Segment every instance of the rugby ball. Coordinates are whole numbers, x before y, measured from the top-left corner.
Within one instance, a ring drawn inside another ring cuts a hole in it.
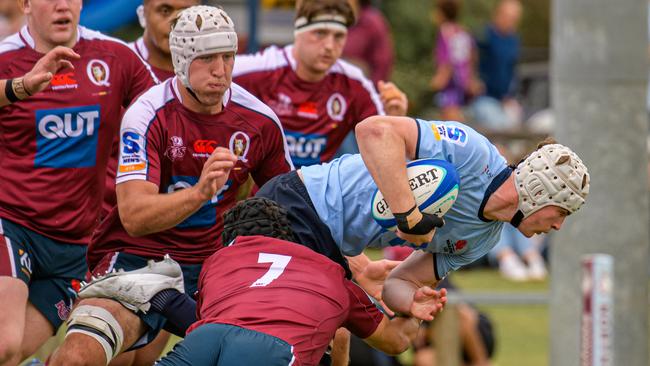
[[[407,164],[407,173],[409,184],[417,204],[421,212],[432,214],[442,217],[452,206],[456,200],[458,195],[460,180],[457,172],[454,166],[450,163],[444,160],[434,159],[420,159],[412,161]],[[391,231],[396,231],[396,221],[381,192],[376,190],[372,199],[372,214],[375,221],[384,228]]]

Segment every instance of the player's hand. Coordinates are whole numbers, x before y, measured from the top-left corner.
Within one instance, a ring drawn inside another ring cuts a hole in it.
[[[204,164],[198,183],[195,186],[202,200],[210,200],[216,193],[220,189],[224,186],[231,170],[237,162],[237,156],[232,153],[229,149],[222,147],[217,147]]]
[[[412,209],[405,213],[395,213],[394,215],[397,221],[397,236],[411,243],[419,245],[429,243],[432,239],[435,233],[436,228],[444,226],[444,220],[436,215],[424,213],[420,212],[416,205]]]
[[[402,92],[394,83],[390,82],[378,81],[378,91],[386,114],[392,116],[405,116],[408,108],[408,99],[405,93]]]
[[[412,316],[425,321],[431,321],[438,313],[442,311],[447,301],[447,290],[443,288],[439,291],[435,290],[428,286],[424,286],[417,289],[413,296],[413,301],[410,308],[410,312]]]
[[[361,273],[356,274],[355,280],[364,290],[367,294],[371,296],[379,302],[389,316],[395,315],[383,302],[382,297],[383,286],[386,279],[392,270],[402,262],[400,261],[381,259],[383,260],[371,261],[366,265]]]
[[[51,50],[38,60],[32,69],[25,75],[23,80],[26,91],[32,95],[43,90],[48,86],[54,75],[60,70],[67,68],[75,69],[71,61],[72,60],[77,60],[81,56],[70,48],[61,46],[58,46]]]

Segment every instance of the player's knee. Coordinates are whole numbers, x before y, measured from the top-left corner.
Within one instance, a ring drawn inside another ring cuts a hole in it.
[[[11,364],[10,361],[15,360],[17,361],[21,354],[21,346],[22,340],[17,337],[13,335],[8,334],[4,334],[0,339],[0,365]]]
[[[75,308],[70,315],[67,322],[68,328],[66,334],[67,337],[73,334],[81,334],[89,337],[100,345],[104,352],[106,364],[117,355],[122,348],[124,337],[124,333],[120,324],[111,313],[102,307],[91,305],[80,305]]]

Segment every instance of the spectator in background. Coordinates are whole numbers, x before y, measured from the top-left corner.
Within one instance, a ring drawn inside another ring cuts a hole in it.
[[[468,100],[482,92],[483,86],[475,75],[474,66],[476,51],[475,43],[471,35],[458,22],[461,6],[461,2],[457,0],[438,0],[434,14],[434,21],[440,26],[434,52],[434,58],[436,69],[430,83],[431,88],[436,92],[436,104],[441,110],[441,120],[465,121],[461,108],[467,104]]]
[[[501,234],[501,238],[497,244],[487,255],[491,263],[498,262],[499,272],[505,278],[512,281],[519,282],[531,280],[544,280],[547,275],[547,269],[543,258],[540,253],[540,247],[542,239],[539,235],[532,238],[527,238],[512,226],[505,226]]]
[[[474,118],[477,123],[493,129],[513,128],[521,122],[521,107],[514,97],[515,87],[515,69],[519,58],[520,48],[520,41],[517,31],[522,15],[522,6],[519,0],[500,0],[495,9],[491,23],[487,25],[483,35],[479,39],[478,44],[480,53],[479,62],[480,77],[485,86],[485,94],[476,100],[472,107]]]
[[[372,0],[349,0],[353,6],[357,15],[357,23],[348,29],[348,34],[347,41],[343,51],[343,57],[362,69],[368,78],[372,80],[375,85],[380,81],[389,80],[393,66],[394,60],[394,51],[390,28],[383,14],[378,9],[372,6]]]

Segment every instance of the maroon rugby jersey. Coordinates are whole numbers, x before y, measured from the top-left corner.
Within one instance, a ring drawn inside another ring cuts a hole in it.
[[[237,237],[232,245],[221,250],[206,261],[199,279],[199,298],[197,306],[197,315],[200,320],[191,326],[188,332],[205,323],[219,323],[230,324],[272,335],[285,341],[294,347],[294,354],[302,365],[317,365],[338,327],[344,326],[360,338],[367,338],[374,332],[384,317],[359,287],[345,278],[343,269],[327,258],[303,246],[277,239],[259,236]]]
[[[357,123],[370,116],[384,113],[381,101],[371,81],[367,79],[359,68],[339,59],[332,67],[325,78],[318,82],[309,82],[301,80],[296,73],[296,61],[292,55],[293,46],[289,45],[281,49],[274,46],[267,48],[264,52],[253,55],[237,55],[233,72],[233,80],[256,96],[272,108],[282,122],[291,156],[296,166],[310,165],[331,160],[345,137]]]
[[[116,203],[115,186],[115,179],[116,177],[119,141],[117,134],[112,148],[111,155],[108,161],[106,179],[105,194],[102,210],[103,216],[107,215]],[[144,60],[148,62],[149,52],[142,37],[131,43],[127,45]],[[152,71],[160,82],[167,80],[175,75],[174,71],[165,70],[151,65],[149,65]]]
[[[239,158],[225,186],[199,210],[174,228],[137,238],[130,237],[122,226],[117,208],[114,207],[95,233],[88,250],[88,258],[91,269],[96,262],[109,252],[120,251],[156,259],[167,253],[181,263],[201,263],[221,246],[222,216],[225,211],[234,205],[238,188],[245,182],[250,172],[255,182],[260,186],[276,175],[290,171],[293,167],[287,151],[281,125],[272,110],[242,88],[233,83],[224,96],[224,109],[216,115],[206,115],[193,112],[181,105],[176,77],[161,84],[153,87],[137,99],[124,115],[120,133],[119,162],[116,183],[120,184],[132,180],[146,180],[157,185],[160,193],[167,193],[193,186],[198,182],[204,163],[217,146],[228,147]]]
[[[119,130],[121,109],[139,94],[154,84],[153,76],[145,63],[123,42],[80,26],[78,30],[78,40],[73,48],[82,58],[72,61],[75,70],[65,69],[56,74],[47,89],[25,100],[3,107],[0,112],[0,216],[54,239],[77,244],[87,244],[96,225],[102,199],[106,166],[112,143]],[[25,26],[20,32],[5,39],[0,44],[0,79],[19,77],[28,72],[44,54],[34,51],[34,41]]]

